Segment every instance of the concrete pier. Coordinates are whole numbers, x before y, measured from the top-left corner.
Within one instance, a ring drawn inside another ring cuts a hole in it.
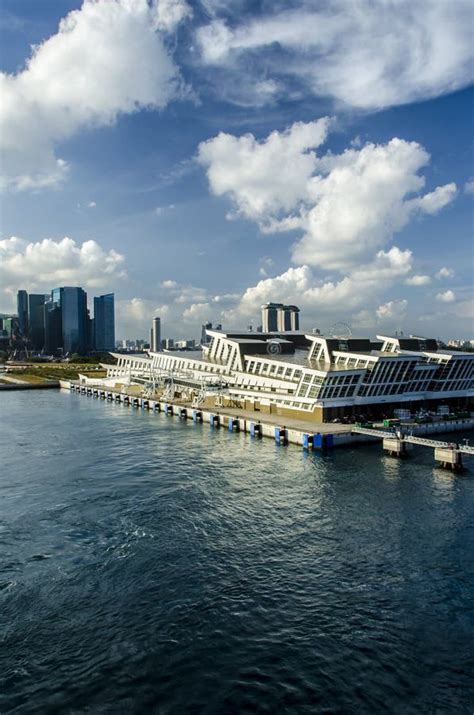
[[[408,444],[404,440],[394,436],[392,437],[387,437],[383,439],[383,449],[391,456],[402,458],[407,456],[408,448]]]
[[[436,461],[440,464],[441,467],[455,471],[459,471],[463,469],[462,460],[462,454],[454,444],[452,448],[435,448],[434,456]]]
[[[222,408],[218,410],[191,408],[188,403],[168,402],[144,397],[114,389],[102,390],[64,381],[61,387],[78,393],[99,396],[106,400],[179,417],[183,421],[191,420],[194,424],[207,423],[213,430],[222,427],[232,433],[237,432],[247,434],[256,439],[264,437],[272,439],[277,445],[296,444],[309,451],[325,450],[337,447],[381,441],[384,450],[392,456],[400,458],[405,457],[414,444],[433,448],[436,462],[443,467],[456,471],[462,469],[462,453],[474,455],[474,448],[429,439],[425,436],[428,432],[427,427],[433,427],[433,432],[440,432],[442,427],[450,429],[474,429],[474,419],[470,418],[438,425],[422,425],[421,436],[392,432],[376,428],[362,428],[351,425],[333,424],[317,424],[318,431],[314,431],[315,423],[288,417],[286,425],[278,424],[276,415],[265,415],[265,421],[256,421],[254,413],[246,412],[239,408]]]

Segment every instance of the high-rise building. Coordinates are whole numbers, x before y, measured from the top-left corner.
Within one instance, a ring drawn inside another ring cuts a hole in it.
[[[300,309],[295,305],[283,305],[278,312],[278,330],[281,331],[299,330],[300,325],[299,316]]]
[[[161,321],[159,317],[154,317],[152,325],[151,346],[151,352],[161,352]]]
[[[48,353],[53,354],[63,348],[62,325],[62,317],[60,289],[54,289],[49,300],[45,304],[44,308],[45,312],[45,349]]]
[[[296,306],[290,306],[291,312],[292,312],[291,323],[291,330],[294,331],[299,331],[300,329],[299,317],[300,309]]]
[[[114,294],[110,293],[98,297],[94,297],[94,348],[98,351],[113,351],[115,344],[115,321],[114,298]]]
[[[262,328],[263,332],[280,332],[295,331],[299,330],[299,307],[292,305],[286,305],[279,303],[267,303],[262,306]]]
[[[280,309],[284,306],[280,303],[272,303],[270,302],[261,306],[262,313],[262,320],[263,332],[276,332],[280,330],[278,323],[278,318]]]
[[[76,353],[83,354],[87,351],[88,343],[87,295],[83,289],[79,287],[63,287],[59,289],[60,293],[60,300],[62,312],[62,327],[63,347],[65,353]]]
[[[26,290],[19,290],[17,294],[17,311],[19,323],[19,331],[20,337],[25,338],[28,336],[28,295]]]
[[[212,329],[212,322],[208,322],[204,324],[202,324],[201,333],[201,343],[202,345],[206,345],[210,340],[209,336],[208,336],[206,331]]]
[[[7,347],[11,345],[19,335],[19,321],[17,316],[12,315],[0,314],[0,344],[3,348],[5,346]]]
[[[29,294],[28,299],[28,331],[29,339],[32,349],[39,351],[43,350],[45,341],[45,314],[44,310],[45,302],[45,294]]]

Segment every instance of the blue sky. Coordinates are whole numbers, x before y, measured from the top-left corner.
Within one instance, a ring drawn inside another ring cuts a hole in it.
[[[161,315],[165,337],[199,337],[201,323],[210,319],[231,329],[259,323],[259,304],[271,300],[300,304],[303,328],[327,331],[337,320],[350,324],[354,333],[406,331],[443,337],[473,337],[472,250],[474,178],[473,128],[473,9],[469,1],[422,0],[418,3],[379,1],[288,2],[99,0],[93,2],[2,0],[0,24],[2,177],[0,257],[0,311],[14,311],[17,288],[44,292],[57,285],[83,284],[90,294],[116,292],[118,337],[144,337],[154,314]]]

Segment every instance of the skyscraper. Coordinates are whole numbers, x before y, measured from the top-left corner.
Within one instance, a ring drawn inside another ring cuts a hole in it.
[[[19,290],[17,294],[17,309],[19,324],[19,329],[20,337],[25,338],[28,336],[28,295],[26,290]]]
[[[297,306],[291,305],[287,307],[290,314],[290,326],[289,330],[294,331],[299,331],[299,316],[300,310]]]
[[[44,349],[45,333],[45,315],[44,311],[45,299],[45,294],[30,294],[28,297],[28,333],[31,346],[34,350],[40,351]]]
[[[209,336],[207,334],[207,330],[211,330],[212,328],[212,322],[208,322],[204,324],[203,323],[201,330],[201,343],[202,345],[206,345],[210,340]]]
[[[57,288],[52,291],[50,299],[46,302],[44,307],[45,315],[45,350],[51,355],[63,347],[62,328],[61,289]]]
[[[84,354],[87,350],[88,337],[87,314],[87,295],[83,289],[79,287],[63,287],[59,289],[60,293],[60,300],[62,312],[62,326],[63,346],[65,353],[75,353]]]
[[[292,305],[285,305],[281,303],[270,303],[262,305],[262,328],[263,332],[276,332],[295,331],[299,330],[299,307]]]
[[[279,330],[278,321],[279,310],[283,308],[283,304],[279,303],[272,303],[270,302],[261,306],[262,313],[262,320],[263,332],[275,332]]]
[[[154,317],[152,325],[152,337],[151,352],[161,352],[161,321],[159,317]]]
[[[98,297],[94,297],[94,348],[98,351],[113,351],[115,348],[115,322],[114,299],[114,294],[110,293]]]
[[[283,305],[278,311],[278,331],[294,331],[299,330],[299,307],[292,305]]]

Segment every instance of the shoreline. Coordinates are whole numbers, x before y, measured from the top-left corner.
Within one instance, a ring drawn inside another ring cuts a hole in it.
[[[41,383],[14,382],[8,383],[0,383],[0,391],[22,390],[41,389],[60,389],[60,381],[58,380],[56,381],[49,381]]]

